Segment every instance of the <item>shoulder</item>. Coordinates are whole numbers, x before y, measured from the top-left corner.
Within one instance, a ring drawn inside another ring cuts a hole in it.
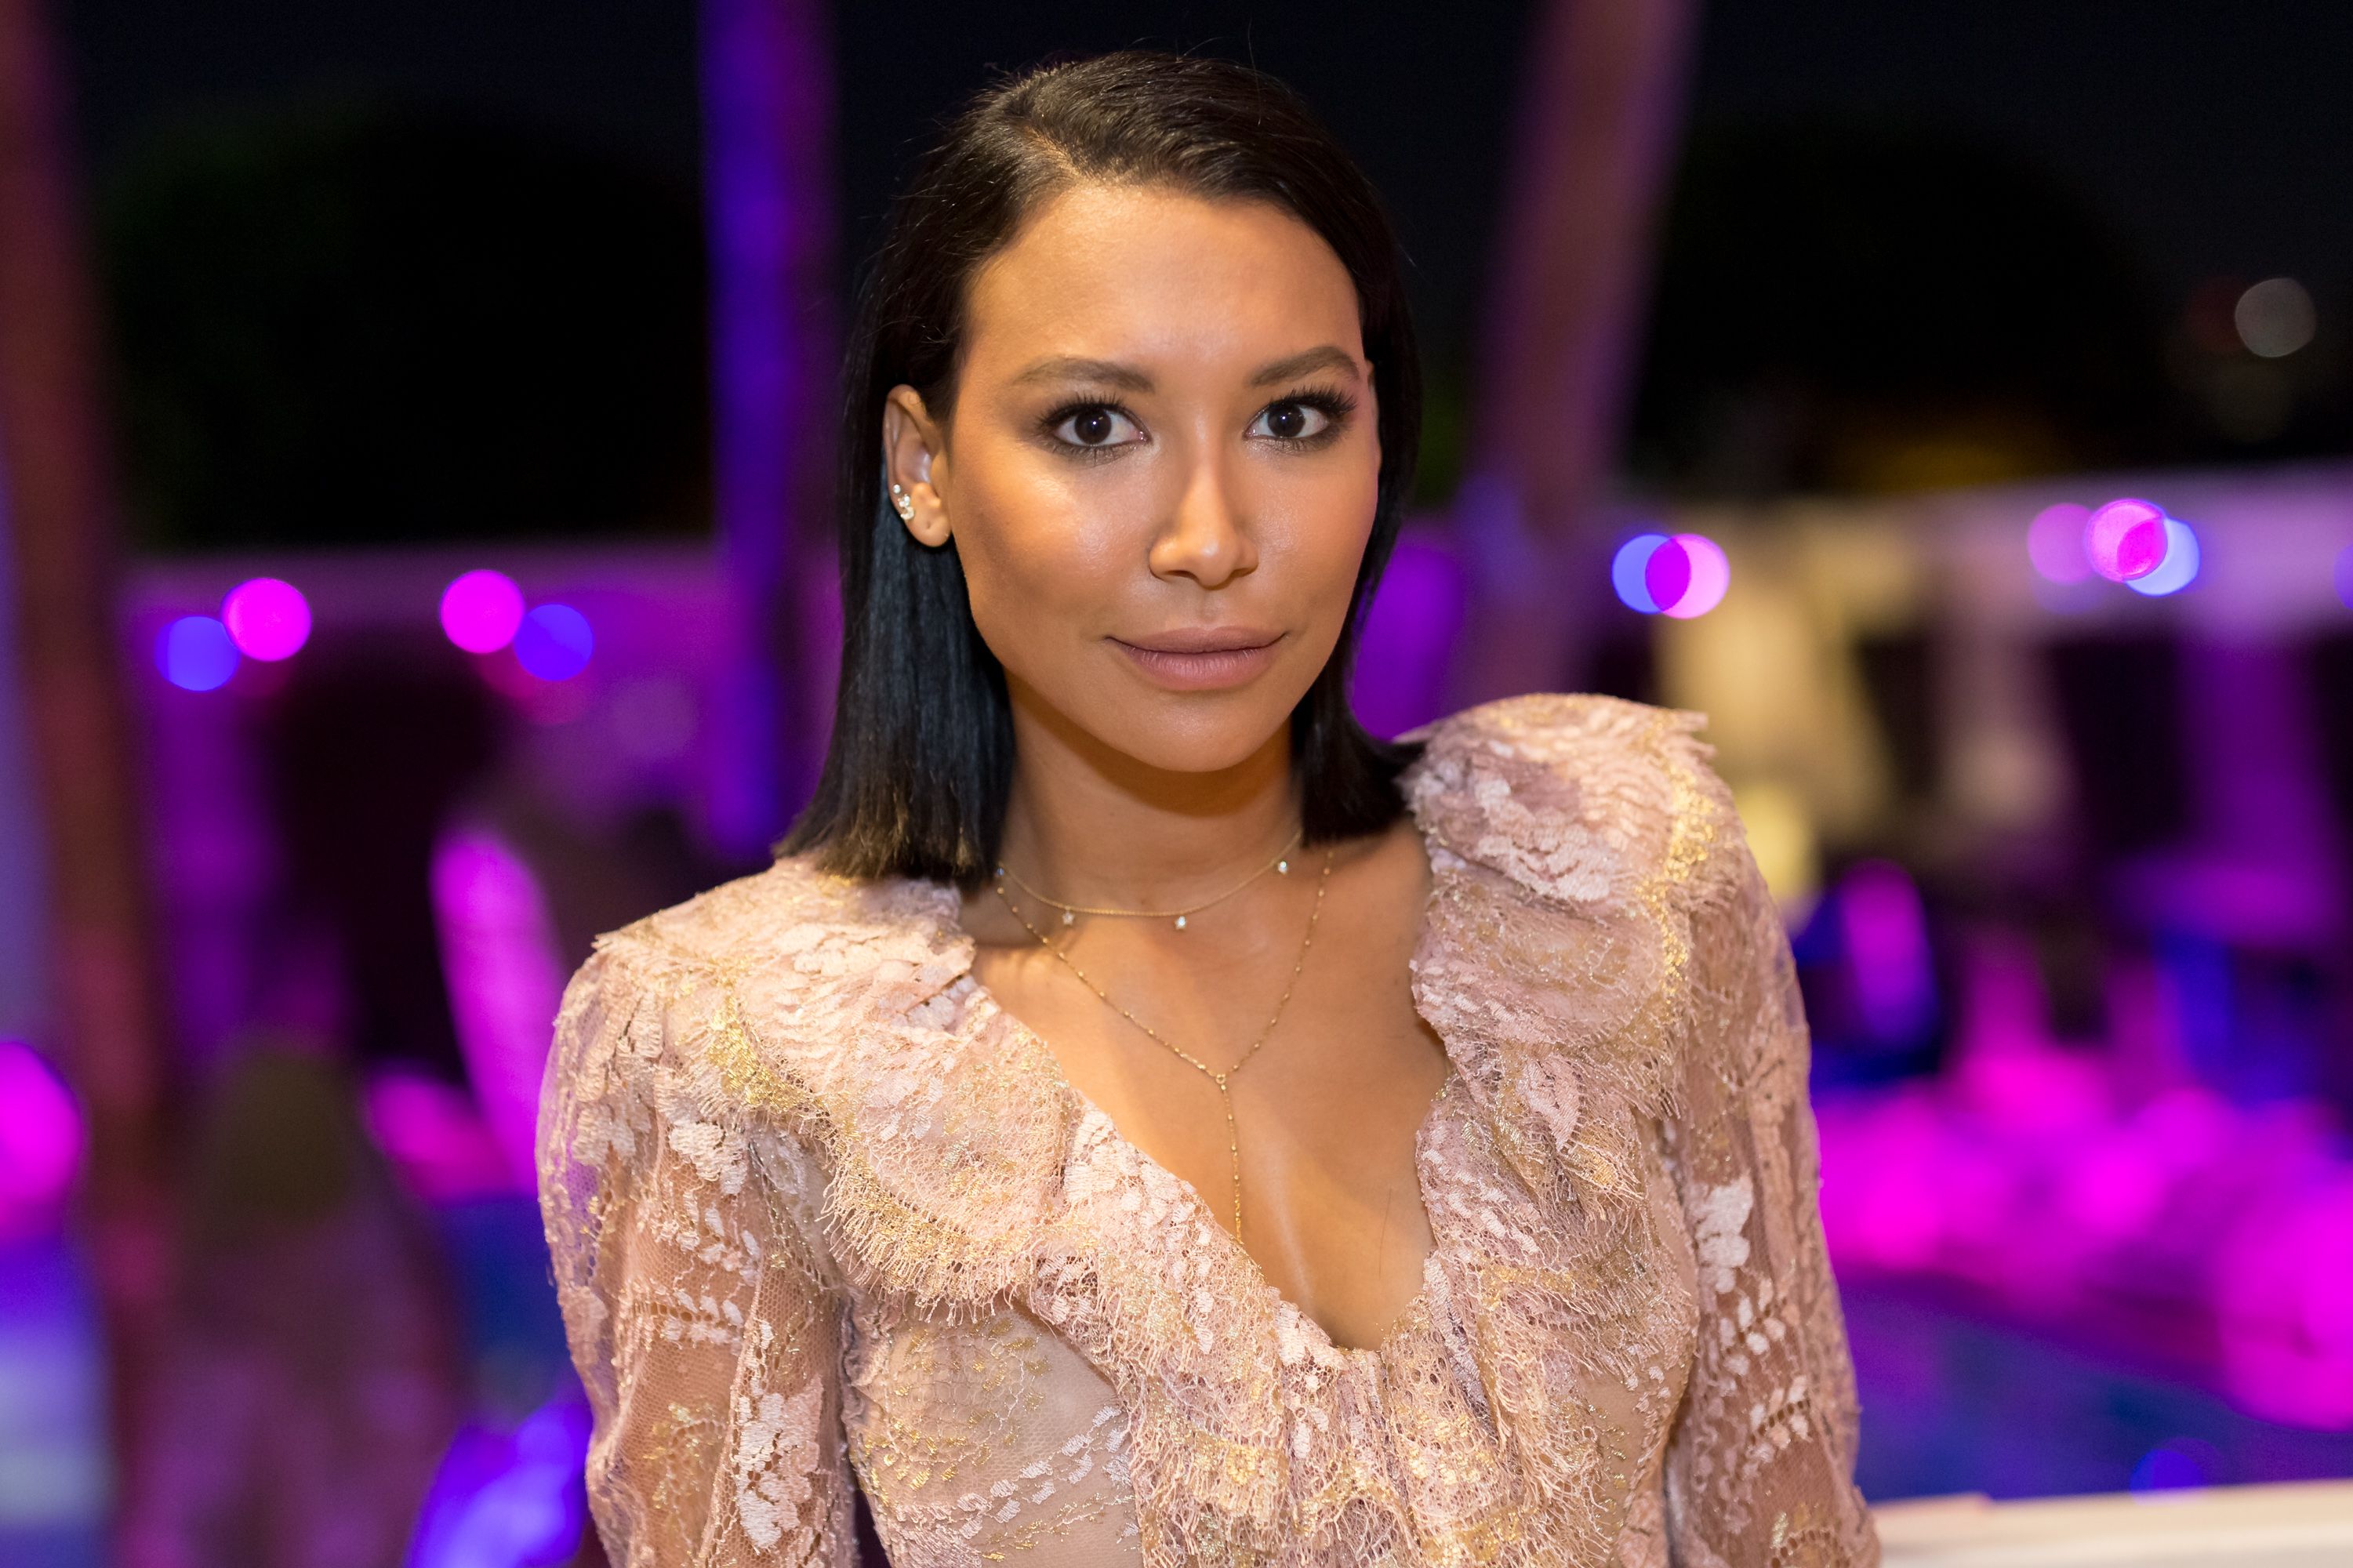
[[[558,1030],[603,1036],[617,1067],[659,1065],[666,1074],[687,1074],[707,1098],[743,1098],[753,1064],[742,1047],[749,1030],[771,1047],[758,1065],[762,1078],[794,1070],[797,1058],[820,1052],[853,1021],[882,1010],[905,1012],[939,992],[960,972],[960,952],[950,919],[957,896],[944,886],[902,880],[868,881],[824,873],[807,857],[786,857],[761,872],[740,878],[601,936],[566,988]],[[776,1098],[798,1098],[772,1083]]]
[[[1675,903],[1705,897],[1712,885],[1732,873],[1746,852],[1729,790],[1709,763],[1714,749],[1697,736],[1707,721],[1700,713],[1591,694],[1535,694],[1494,701],[1464,710],[1412,734],[1424,750],[1401,781],[1409,804],[1431,841],[1431,853],[1484,867],[1546,900],[1581,906],[1650,900],[1665,889]]]
[[[775,980],[792,989],[825,989],[871,978],[902,978],[939,956],[942,931],[956,905],[956,894],[945,886],[899,879],[864,880],[823,872],[808,856],[792,856],[595,939],[595,953],[580,973],[673,992]]]

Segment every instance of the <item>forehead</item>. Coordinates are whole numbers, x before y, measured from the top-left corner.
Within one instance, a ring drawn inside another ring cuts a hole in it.
[[[965,360],[967,377],[1010,374],[1041,355],[1259,364],[1305,347],[1332,342],[1362,355],[1356,292],[1345,267],[1327,243],[1303,221],[1271,202],[1208,199],[1161,187],[1081,184],[1054,195],[974,277],[968,298]]]

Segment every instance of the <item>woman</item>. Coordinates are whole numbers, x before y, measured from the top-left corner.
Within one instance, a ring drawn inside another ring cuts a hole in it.
[[[1781,929],[1688,716],[1596,698],[1532,697],[1471,710],[1400,746],[1370,740],[1344,700],[1353,635],[1395,533],[1414,458],[1419,386],[1394,239],[1365,180],[1285,89],[1222,62],[1127,53],[1030,73],[976,99],[902,197],[860,311],[842,459],[847,642],[824,780],[774,868],[604,939],[566,994],[542,1117],[542,1188],[567,1323],[597,1417],[588,1486],[614,1561],[635,1567],[852,1561],[855,1486],[893,1563],[1844,1563],[1877,1557],[1852,1474],[1856,1418],[1841,1322],[1820,1241],[1803,1031]]]

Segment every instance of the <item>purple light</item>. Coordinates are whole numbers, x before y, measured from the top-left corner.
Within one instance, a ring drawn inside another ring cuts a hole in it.
[[[2089,509],[2072,503],[2060,503],[2039,511],[2029,527],[2028,544],[2029,557],[2038,574],[2051,583],[2066,586],[2081,583],[2093,574],[2084,548],[2085,531],[2091,516]]]
[[[53,1221],[68,1194],[82,1155],[84,1138],[81,1118],[71,1096],[45,1058],[18,1040],[0,1040],[0,1237],[25,1233]]]
[[[2085,526],[2084,550],[2092,569],[2111,581],[2128,582],[2154,572],[2164,561],[2168,539],[2163,510],[2147,500],[2126,498],[2111,501],[2092,514]]]
[[[1915,1038],[1933,1026],[1936,1003],[1933,965],[1925,910],[1916,885],[1903,868],[1888,860],[1868,860],[1852,867],[1839,885],[1838,906],[1857,1008],[1869,1033],[1883,1042]]]
[[[1675,619],[1695,618],[1714,609],[1724,599],[1729,584],[1729,565],[1725,552],[1712,541],[1693,532],[1674,536],[1673,542],[1685,558],[1687,571],[1683,589],[1671,600],[1662,599],[1662,613]]]
[[[1678,538],[1671,536],[1651,553],[1644,568],[1643,584],[1645,594],[1662,613],[1670,613],[1684,598],[1692,586],[1694,563],[1690,553]]]
[[[1649,565],[1654,555],[1670,542],[1664,534],[1644,533],[1626,542],[1614,555],[1611,571],[1613,587],[1621,603],[1641,614],[1658,614],[1661,603],[1651,594],[1647,584]]]
[[[494,653],[514,640],[523,618],[523,597],[518,586],[501,573],[481,568],[461,574],[446,588],[439,605],[439,622],[451,642],[465,651],[480,654]]]
[[[1362,649],[1352,680],[1352,699],[1361,721],[1376,735],[1391,736],[1404,732],[1443,714],[1446,682],[1464,616],[1467,589],[1463,567],[1454,554],[1433,539],[1410,531],[1398,542],[1367,615]]]
[[[521,1191],[512,1158],[487,1123],[474,1096],[465,1089],[405,1071],[387,1071],[368,1079],[362,1094],[362,1109],[366,1129],[409,1194],[429,1204],[447,1204]]]
[[[582,1473],[593,1424],[587,1405],[569,1390],[523,1418],[509,1432],[480,1420],[462,1426],[445,1453],[421,1506],[406,1561],[411,1568],[544,1568],[572,1560],[587,1521]]]
[[[2337,556],[2333,574],[2336,589],[2340,599],[2349,609],[2353,609],[2353,545],[2349,545]]]
[[[532,675],[550,682],[568,680],[586,668],[594,650],[594,635],[585,616],[569,605],[553,603],[533,607],[522,619],[512,638],[518,661]]]
[[[1692,618],[1707,613],[1721,602],[1729,585],[1729,565],[1724,551],[1713,542],[1694,532],[1668,536],[1648,532],[1625,542],[1612,558],[1612,587],[1622,603],[1643,614],[1663,614],[1675,618]]]
[[[237,647],[246,656],[266,663],[290,658],[305,645],[312,627],[312,615],[303,595],[288,582],[271,577],[257,577],[232,588],[223,601],[221,618]]]
[[[2135,1467],[2127,1489],[2136,1494],[2209,1486],[2220,1477],[2222,1467],[2221,1454],[2211,1445],[2192,1437],[2175,1437],[2149,1451]]]
[[[543,894],[530,868],[499,837],[476,829],[459,829],[436,843],[431,859],[430,888],[442,959],[459,1045],[486,1125],[504,1152],[518,1191],[529,1192],[534,1180],[533,1132],[540,1084],[548,1048],[546,1022],[560,1001],[565,973]]]
[[[155,646],[157,669],[174,685],[188,691],[211,691],[226,684],[233,676],[242,657],[227,628],[220,620],[209,616],[185,616],[165,626]]]

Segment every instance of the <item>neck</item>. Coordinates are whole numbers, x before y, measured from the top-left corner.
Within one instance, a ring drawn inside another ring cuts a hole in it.
[[[1298,815],[1287,723],[1240,763],[1208,773],[1174,772],[1147,766],[1103,744],[1017,689],[1012,696],[1017,762],[1005,822],[1001,859],[1032,885],[1064,901],[1122,908],[1171,908],[1217,892],[1273,857],[1297,831]]]

